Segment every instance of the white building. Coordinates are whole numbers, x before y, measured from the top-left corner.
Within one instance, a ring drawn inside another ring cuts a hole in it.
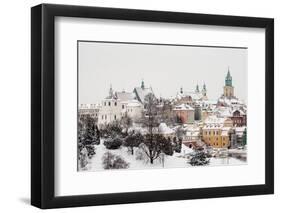
[[[79,112],[80,116],[88,115],[92,116],[90,117],[98,118],[99,113],[101,106],[97,104],[80,104],[79,107]]]
[[[109,96],[107,97],[102,101],[99,113],[98,120],[98,125],[104,125],[121,119],[122,117],[127,116],[131,117],[133,121],[139,119],[142,115],[143,109],[143,105],[139,100],[138,102],[137,96],[135,92],[124,92],[126,91],[119,92],[115,92],[114,94],[112,87],[111,87],[109,91]]]
[[[133,121],[137,120],[137,119],[141,118],[143,110],[143,106],[139,101],[135,100],[130,100],[132,101],[126,101],[120,102],[125,105],[127,116],[128,116],[133,119]]]

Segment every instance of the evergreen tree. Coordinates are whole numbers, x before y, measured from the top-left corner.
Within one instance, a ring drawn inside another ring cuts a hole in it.
[[[208,156],[204,151],[200,150],[196,150],[194,154],[192,156],[189,163],[190,164],[193,166],[201,166],[209,164],[210,159],[209,161]]]
[[[140,144],[144,142],[144,137],[139,133],[135,133],[133,132],[127,136],[124,141],[123,145],[129,148],[131,152],[132,156],[134,153],[134,147],[138,147]]]

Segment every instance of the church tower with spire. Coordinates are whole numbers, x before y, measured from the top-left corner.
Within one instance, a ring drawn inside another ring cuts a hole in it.
[[[207,95],[207,91],[205,82],[204,81],[202,92],[202,94],[205,98]]]
[[[227,75],[225,79],[224,94],[225,97],[230,98],[234,97],[234,87],[232,85],[232,76],[231,76],[229,68],[228,69]]]
[[[195,93],[199,93],[200,92],[199,89],[199,85],[197,84],[196,86]]]

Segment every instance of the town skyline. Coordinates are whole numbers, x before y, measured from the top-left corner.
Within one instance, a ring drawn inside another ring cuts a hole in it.
[[[201,92],[204,83],[206,84],[207,90],[207,95],[209,100],[216,100],[221,96],[226,74],[229,69],[233,78],[233,82],[235,89],[235,96],[247,104],[247,49],[216,48],[202,47],[160,46],[132,44],[129,45],[121,44],[82,42],[79,46],[79,104],[98,103],[107,96],[111,84],[114,91],[122,91],[131,92],[135,87],[139,87],[143,80],[146,87],[152,87],[154,94],[158,97],[169,98],[179,93],[181,88],[185,91],[190,92],[194,91],[198,83]],[[128,56],[134,63],[125,63]],[[207,75],[210,70],[216,70],[211,76]],[[198,57],[203,61],[209,63],[199,63]],[[178,68],[171,71],[171,65]],[[190,59],[186,64],[185,57]],[[116,72],[112,72],[113,67],[115,67]],[[131,69],[133,64],[136,69]],[[123,80],[126,75],[128,80]],[[178,67],[184,63],[184,67]],[[158,69],[154,69],[157,64]],[[108,72],[113,73],[108,76]],[[150,53],[150,57],[146,53]],[[164,48],[166,52],[163,53]],[[142,64],[141,68],[138,66]],[[154,72],[149,71],[154,70]]]

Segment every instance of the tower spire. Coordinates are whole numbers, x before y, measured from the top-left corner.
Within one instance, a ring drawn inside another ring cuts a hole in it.
[[[113,93],[112,84],[110,84],[109,95],[110,98],[113,98]]]
[[[199,87],[198,83],[197,83],[195,91],[197,93],[199,93]]]
[[[202,95],[205,96],[207,95],[207,91],[205,82],[204,82],[202,91]]]
[[[142,78],[141,87],[143,89],[145,89],[144,80]]]
[[[232,86],[232,77],[230,73],[229,67],[228,65],[228,70],[227,75],[225,79],[225,86]]]

